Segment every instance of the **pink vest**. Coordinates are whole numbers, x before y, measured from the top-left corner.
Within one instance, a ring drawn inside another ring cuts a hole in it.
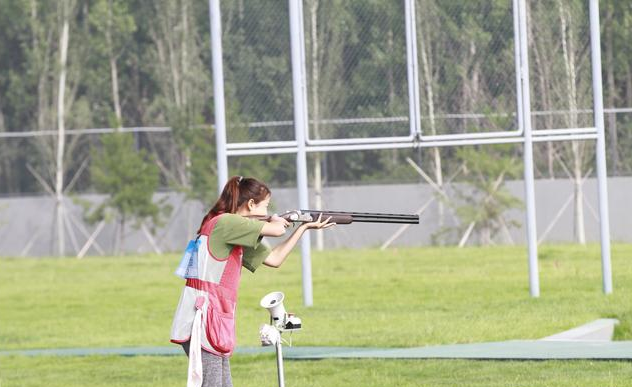
[[[175,314],[171,331],[171,342],[182,343],[190,340],[196,310],[201,308],[203,313],[202,321],[203,333],[201,337],[201,345],[203,349],[218,356],[227,357],[231,356],[235,346],[235,316],[238,288],[241,275],[243,248],[235,245],[227,258],[217,258],[212,255],[209,248],[208,242],[215,226],[222,215],[218,215],[203,225],[200,238],[201,243],[198,253],[198,279],[187,279],[186,285],[183,290]]]

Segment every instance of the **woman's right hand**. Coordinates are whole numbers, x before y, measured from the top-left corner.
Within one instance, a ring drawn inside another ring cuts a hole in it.
[[[287,229],[291,224],[290,222],[276,215],[272,215],[269,220],[269,221],[265,223],[261,232],[262,235],[267,236],[279,237],[284,235]]]
[[[276,214],[275,214],[270,217],[270,222],[283,224],[284,228],[287,228],[291,226],[291,223],[287,220],[281,217]]]

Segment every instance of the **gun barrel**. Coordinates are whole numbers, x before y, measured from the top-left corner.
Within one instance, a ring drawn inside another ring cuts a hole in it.
[[[319,210],[300,210],[301,213],[311,215],[313,219],[317,219],[320,214],[322,214],[323,219],[331,216],[334,223],[337,218],[341,220],[340,224],[346,224],[354,222],[371,223],[386,223],[409,224],[419,224],[419,215],[411,214],[400,214],[378,213],[354,212]]]

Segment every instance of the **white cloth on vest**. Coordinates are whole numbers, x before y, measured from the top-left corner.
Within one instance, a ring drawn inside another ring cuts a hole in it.
[[[202,320],[204,300],[201,296],[196,299],[196,312],[192,329],[189,350],[189,359],[188,370],[187,387],[201,387],[203,380],[203,372],[202,361],[201,346]]]

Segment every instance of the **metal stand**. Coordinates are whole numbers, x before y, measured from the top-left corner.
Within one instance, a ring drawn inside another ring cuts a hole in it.
[[[279,338],[279,340],[276,344],[277,363],[278,373],[278,379],[279,387],[285,387],[284,380],[283,358],[282,351],[282,342]]]
[[[261,299],[260,304],[263,308],[267,309],[270,314],[270,325],[266,324],[262,326],[260,332],[262,345],[267,346],[275,345],[277,358],[278,380],[279,387],[285,387],[284,378],[283,358],[282,347],[282,332],[287,331],[292,332],[296,330],[300,330],[302,326],[301,319],[290,313],[287,313],[283,305],[284,293],[277,291],[268,294]]]

